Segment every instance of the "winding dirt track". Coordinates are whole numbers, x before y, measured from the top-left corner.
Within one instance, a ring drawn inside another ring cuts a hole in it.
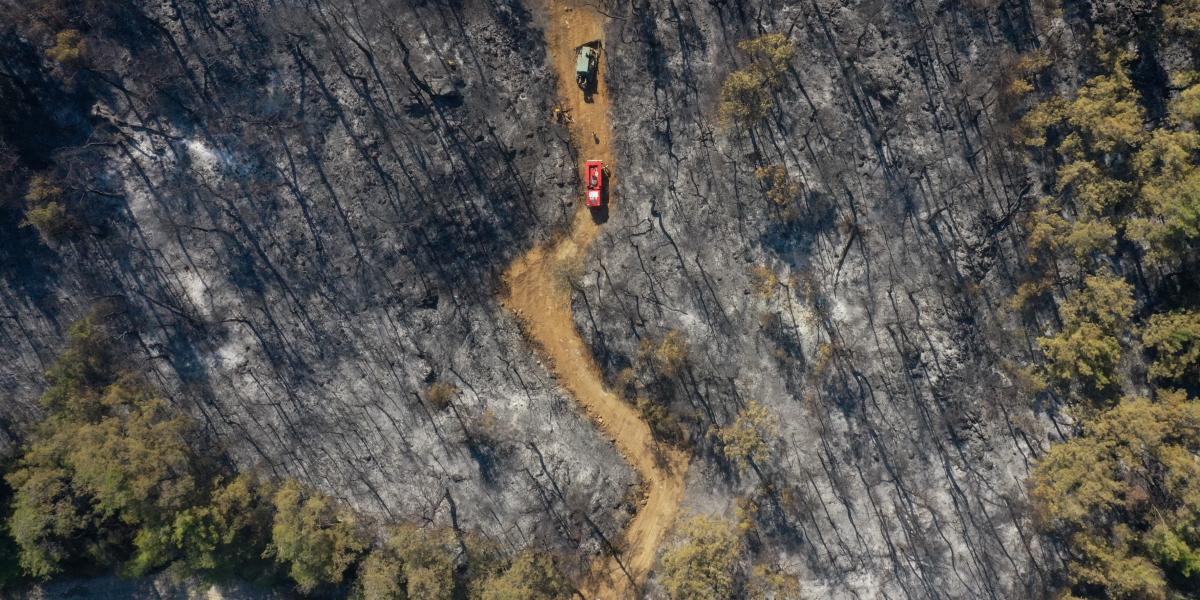
[[[511,264],[505,275],[509,294],[503,304],[521,319],[527,334],[541,350],[555,376],[635,469],[643,484],[644,501],[623,536],[620,556],[598,559],[582,589],[587,598],[621,600],[634,597],[653,566],[656,552],[679,510],[688,463],[687,453],[656,441],[636,410],[604,387],[597,364],[573,325],[570,290],[562,275],[581,259],[587,264],[586,251],[601,230],[580,198],[571,230],[558,242],[537,246]],[[620,174],[611,143],[605,57],[601,56],[598,89],[592,103],[585,103],[574,77],[575,48],[583,43],[604,38],[604,16],[580,0],[549,1],[546,36],[549,54],[558,78],[561,107],[569,109],[572,136],[583,160],[602,159],[615,175]],[[615,194],[610,191],[608,205],[614,209]]]

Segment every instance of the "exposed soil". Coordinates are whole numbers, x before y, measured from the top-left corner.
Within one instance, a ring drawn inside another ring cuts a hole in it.
[[[624,534],[621,557],[601,559],[593,566],[591,579],[584,587],[588,598],[627,598],[643,582],[653,566],[656,551],[677,513],[683,497],[688,458],[684,452],[657,442],[635,408],[604,387],[597,364],[575,327],[572,316],[570,289],[566,279],[573,266],[589,259],[585,254],[603,225],[598,215],[589,211],[581,200],[570,232],[554,243],[538,246],[514,262],[506,273],[509,295],[503,304],[521,318],[528,336],[534,340],[547,359],[553,373],[641,476],[645,500]],[[572,0],[551,3],[546,34],[549,54],[558,76],[561,107],[568,111],[571,131],[582,160],[602,159],[615,176],[618,172],[612,148],[604,58],[602,53],[597,92],[588,104],[574,82],[575,47],[592,40],[603,40],[604,16],[582,3]],[[614,208],[615,194],[609,193],[607,208]]]

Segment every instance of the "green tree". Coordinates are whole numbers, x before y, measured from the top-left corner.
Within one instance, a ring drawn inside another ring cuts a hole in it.
[[[46,374],[50,385],[40,401],[49,414],[34,430],[27,446],[6,478],[13,489],[13,509],[7,524],[19,548],[22,570],[40,579],[59,573],[68,565],[116,566],[128,560],[130,547],[140,556],[163,556],[159,539],[145,533],[158,528],[197,497],[196,467],[188,446],[189,429],[185,420],[173,416],[164,401],[154,397],[136,377],[116,373],[114,353],[96,317],[92,316],[73,324],[64,352]],[[125,565],[137,571],[141,559]]]
[[[1200,0],[1171,0],[1162,3],[1163,21],[1168,34],[1187,36],[1194,36],[1200,33]]]
[[[1083,149],[1096,154],[1104,154],[1131,147],[1141,142],[1147,136],[1143,125],[1145,114],[1140,101],[1140,97],[1130,78],[1126,65],[1135,58],[1131,53],[1108,48],[1104,53],[1104,59],[1110,72],[1092,78],[1083,85],[1070,105],[1062,114],[1079,137]]]
[[[280,486],[273,498],[275,513],[272,529],[272,539],[269,551],[278,561],[288,566],[289,574],[302,592],[310,592],[322,585],[341,583],[347,570],[357,559],[364,548],[359,527],[352,514],[336,506],[334,500],[323,494],[306,489],[294,479],[289,479]]]
[[[1162,392],[1157,402],[1141,398],[1126,399],[1087,422],[1080,436],[1056,445],[1039,462],[1030,480],[1031,495],[1042,525],[1070,541],[1069,575],[1077,594],[1113,598],[1167,598],[1169,588],[1180,592],[1200,586],[1196,568],[1200,554],[1200,481],[1200,404],[1180,392]]]
[[[1142,333],[1142,340],[1145,346],[1155,352],[1156,357],[1150,366],[1149,373],[1154,378],[1180,380],[1196,377],[1200,370],[1200,311],[1176,311],[1168,313],[1152,315]]]
[[[46,375],[49,386],[40,399],[40,403],[50,415],[72,421],[85,421],[98,419],[103,413],[103,406],[99,401],[99,393],[117,378],[115,353],[108,340],[107,336],[95,315],[89,315],[73,324],[68,333],[67,343],[59,357],[47,371]]]
[[[63,240],[73,232],[78,224],[68,210],[62,200],[63,190],[48,176],[40,174],[31,178],[25,198],[27,206],[22,226],[33,226],[47,243]]]
[[[234,577],[252,580],[269,580],[274,573],[271,562],[263,558],[270,541],[274,515],[272,503],[273,487],[251,475],[241,474],[216,487],[207,503],[189,508],[176,516],[170,526],[170,544],[189,571],[204,574],[216,579]]]
[[[761,76],[762,80],[770,87],[777,88],[781,85],[781,78],[795,55],[795,47],[786,35],[779,33],[772,33],[739,42],[738,46],[750,59],[752,69]]]
[[[1200,80],[1200,72],[1190,71],[1172,77],[1172,84],[1177,87],[1183,88],[1175,98],[1171,100],[1169,107],[1171,116],[1179,122],[1194,122],[1200,119]]]
[[[557,600],[569,598],[575,591],[548,556],[531,552],[526,552],[521,555],[503,572],[485,580],[478,593],[479,600]]]
[[[750,126],[764,119],[769,113],[774,104],[769,89],[764,86],[764,82],[754,71],[740,70],[730,73],[722,85],[720,111],[723,123],[735,123],[745,126]]]
[[[371,552],[363,562],[360,572],[357,595],[366,600],[405,599],[449,600],[454,597],[456,586],[456,559],[459,549],[452,531],[444,529],[424,529],[406,524],[393,529],[385,543]]]
[[[1065,386],[1078,385],[1086,392],[1106,391],[1115,384],[1116,368],[1122,356],[1122,346],[1118,336],[1127,328],[1135,305],[1132,286],[1119,277],[1108,275],[1095,275],[1085,278],[1084,288],[1069,296],[1059,308],[1064,322],[1062,330],[1055,335],[1039,338],[1038,342],[1048,359],[1046,371],[1050,378]]]
[[[738,574],[743,552],[743,543],[730,522],[707,516],[696,516],[680,523],[677,533],[683,540],[662,556],[662,578],[663,584],[672,600],[727,600],[734,597],[737,590]]]
[[[784,34],[768,34],[740,42],[738,47],[750,58],[750,64],[745,68],[736,70],[729,74],[722,86],[720,110],[722,121],[726,123],[736,123],[742,126],[752,126],[767,116],[774,103],[771,94],[782,86],[782,76],[795,53],[794,46]]]
[[[767,461],[780,435],[778,417],[767,407],[751,399],[732,424],[718,429],[717,434],[723,445],[723,452],[728,459],[742,465],[750,465]]]

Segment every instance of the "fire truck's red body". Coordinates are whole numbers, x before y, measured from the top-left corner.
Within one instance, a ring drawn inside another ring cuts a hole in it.
[[[602,161],[594,160],[590,160],[586,162],[585,178],[586,192],[586,203],[588,207],[597,207],[601,206],[604,193],[605,179],[605,169]]]

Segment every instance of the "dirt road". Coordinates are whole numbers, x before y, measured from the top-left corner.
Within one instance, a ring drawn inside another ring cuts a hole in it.
[[[632,599],[653,566],[656,553],[676,515],[683,497],[688,455],[678,449],[657,443],[635,409],[605,388],[597,366],[572,319],[570,290],[562,276],[582,259],[586,265],[586,252],[601,228],[579,198],[579,207],[569,233],[554,244],[538,246],[514,262],[505,274],[510,294],[503,303],[522,320],[527,335],[537,344],[557,378],[640,475],[645,500],[625,532],[620,556],[598,560],[583,590],[588,599]],[[550,1],[546,35],[550,58],[558,76],[561,106],[569,110],[572,134],[582,159],[603,159],[617,177],[620,171],[612,149],[607,86],[605,82],[606,62],[602,53],[598,87],[592,103],[586,103],[574,79],[575,48],[583,43],[604,38],[604,17],[579,0]],[[611,191],[607,202],[613,211],[618,198]]]

